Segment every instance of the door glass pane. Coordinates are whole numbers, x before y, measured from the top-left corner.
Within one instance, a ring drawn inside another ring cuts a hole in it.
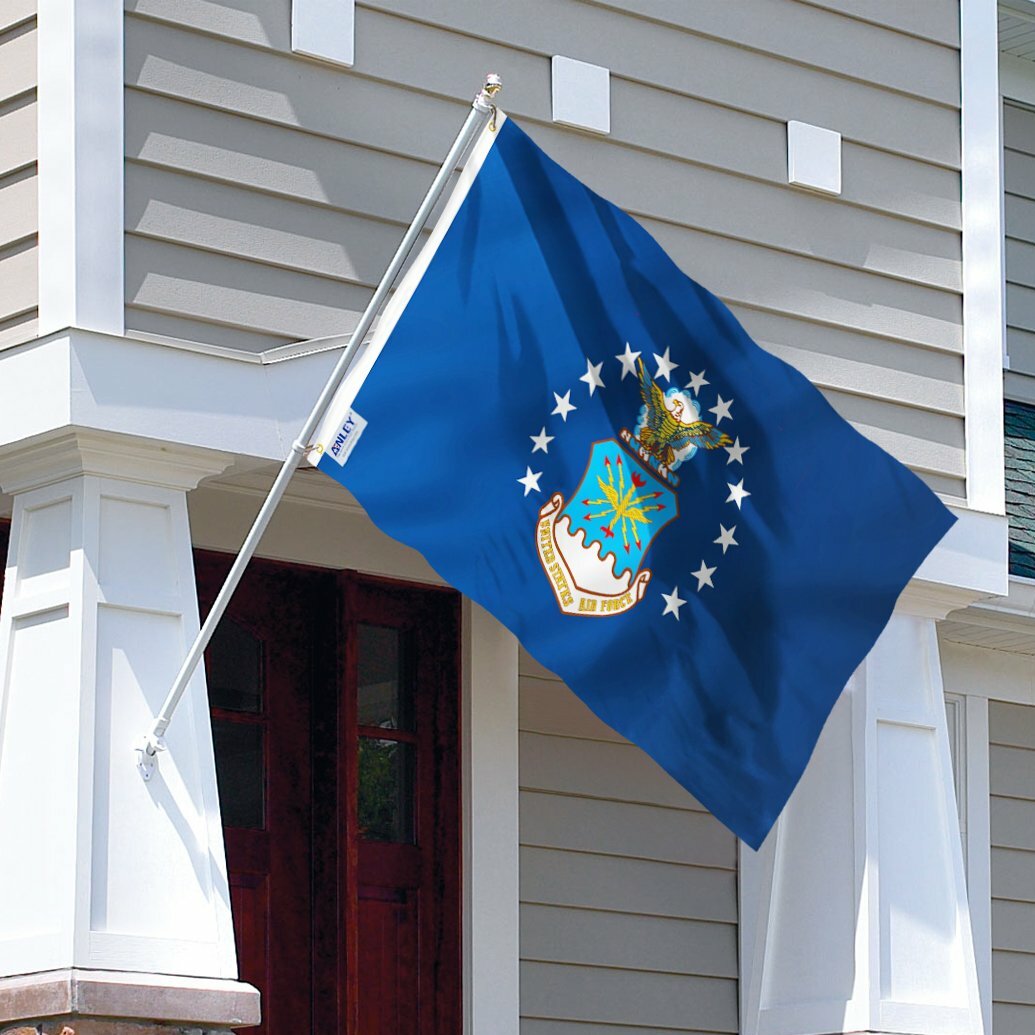
[[[362,737],[359,740],[359,784],[358,819],[361,836],[366,840],[413,844],[413,745],[400,742]]]
[[[262,645],[259,639],[229,618],[224,617],[217,627],[205,655],[206,672],[210,703],[213,707],[242,712],[260,713],[263,705],[262,668]]]
[[[358,721],[361,726],[373,726],[389,729],[412,730],[412,663],[406,634],[397,629],[361,624],[358,628]]]
[[[264,806],[264,728],[257,723],[214,720],[212,724],[219,797],[223,824],[228,827],[262,829],[265,823]]]

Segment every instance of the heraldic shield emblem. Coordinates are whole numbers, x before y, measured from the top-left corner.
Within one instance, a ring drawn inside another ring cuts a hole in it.
[[[643,563],[654,539],[667,525],[679,517],[676,470],[702,449],[709,451],[730,445],[730,438],[700,417],[700,407],[689,387],[663,389],[648,375],[641,360],[635,368],[642,402],[633,431],[622,429],[618,439],[593,442],[585,472],[569,500],[556,491],[540,509],[536,529],[536,550],[560,608],[566,615],[609,616],[623,613],[641,601],[653,574]],[[545,430],[532,440],[545,446],[551,439]],[[557,396],[559,411],[566,402]]]
[[[642,468],[616,440],[594,442],[585,473],[567,504],[560,493],[554,493],[540,511],[537,532],[538,553],[562,611],[569,614],[608,616],[626,611],[641,600],[652,573],[641,565],[653,538],[679,514],[676,494],[649,470]]]

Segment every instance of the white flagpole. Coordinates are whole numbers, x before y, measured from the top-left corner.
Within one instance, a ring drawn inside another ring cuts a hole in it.
[[[163,738],[175,711],[211,638],[293,475],[310,446],[310,440],[357,353],[374,319],[388,295],[407,257],[468,146],[481,131],[495,111],[494,100],[502,85],[499,75],[489,74],[482,89],[472,102],[472,109],[439,170],[317,401],[299,433],[248,533],[207,617],[186,656],[171,688],[149,731],[136,748],[138,770],[144,780],[150,780],[156,767],[158,752],[165,749]]]

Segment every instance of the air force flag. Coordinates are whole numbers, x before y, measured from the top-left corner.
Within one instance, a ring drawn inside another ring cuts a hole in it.
[[[414,264],[335,399],[310,460],[352,491],[381,530],[420,551],[441,577],[490,611],[616,731],[635,742],[748,844],[759,846],[796,785],[838,694],[881,632],[903,587],[955,519],[918,478],[844,422],[802,375],[755,345],[721,301],[682,273],[642,227],[551,161],[511,120],[481,136],[432,238]]]

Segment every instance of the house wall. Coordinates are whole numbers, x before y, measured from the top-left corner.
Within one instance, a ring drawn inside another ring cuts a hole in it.
[[[635,747],[597,720],[561,682],[522,651],[520,661],[520,770],[521,1007],[523,1035],[568,1035],[590,1024],[616,1025],[615,1032],[738,1032],[736,838]]]
[[[1035,1028],[1035,706],[993,701],[989,705],[992,866],[993,1028],[995,1035],[1021,1035]]]
[[[37,77],[36,0],[8,0],[0,8],[0,347],[31,339],[35,334],[37,325],[38,283],[37,264],[38,246],[36,81]]]
[[[376,282],[486,70],[504,75],[506,107],[549,152],[597,190],[637,216],[686,270],[724,298],[759,341],[813,377],[844,416],[950,496],[965,496],[961,323],[958,3],[931,0],[920,15],[890,0],[859,5],[780,0],[686,6],[663,0],[471,4],[463,0],[367,0],[356,8],[356,67],[346,70],[290,54],[290,0],[261,0],[248,6],[129,0],[126,17],[126,324],[134,331],[259,350],[289,341],[350,330]],[[558,53],[611,68],[612,134],[599,138],[551,123],[550,56]],[[843,193],[837,200],[787,186],[785,122],[792,118],[843,133]]]
[[[991,799],[991,848],[994,1035],[1022,1035],[1035,1025],[1035,705],[993,700],[989,702],[989,756]],[[1007,346],[1010,371],[1006,379],[1006,394],[1030,404],[1007,403],[1007,511],[1010,518],[1010,567],[1012,575],[1031,576],[1030,520],[1031,472],[1031,404],[1035,399],[1031,375],[1035,375],[1035,109],[1014,100],[1003,99],[1003,151]],[[996,662],[983,664],[991,695],[1031,700],[1031,656],[986,652]],[[1014,64],[1012,82],[1032,66]]]
[[[1019,104],[1007,101],[1003,104],[1004,184],[1007,346],[1011,371],[1035,375],[1035,112]]]

